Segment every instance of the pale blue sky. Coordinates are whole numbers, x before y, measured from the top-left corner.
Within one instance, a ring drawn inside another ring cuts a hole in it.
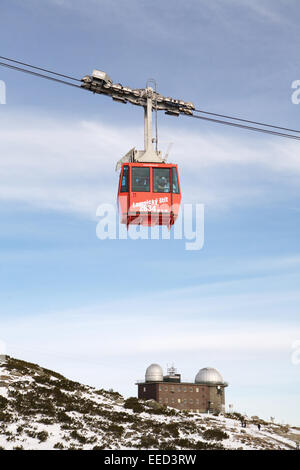
[[[159,132],[162,150],[173,142],[170,160],[179,164],[184,202],[205,203],[205,246],[199,253],[184,250],[184,241],[101,241],[96,238],[96,208],[103,202],[115,202],[118,177],[114,171],[115,162],[133,146],[143,146],[143,113],[139,108],[113,102],[109,99],[1,68],[0,77],[7,85],[7,105],[0,105],[0,260],[0,339],[6,342],[9,354],[58,370],[70,377],[99,387],[114,388],[127,395],[135,395],[134,381],[141,378],[150,362],[158,362],[164,367],[173,361],[186,380],[192,380],[200,367],[216,366],[229,383],[227,403],[234,403],[236,410],[300,424],[299,389],[300,365],[292,364],[293,343],[300,339],[299,312],[300,148],[297,142],[222,127],[183,117],[175,118],[159,114]],[[105,70],[115,81],[133,87],[143,87],[148,77],[154,77],[162,94],[194,102],[199,108],[299,128],[300,107],[291,103],[291,82],[300,78],[298,58],[300,6],[297,1],[265,0],[164,1],[52,0],[3,0],[1,5],[0,54],[78,77],[91,73],[93,67]]]

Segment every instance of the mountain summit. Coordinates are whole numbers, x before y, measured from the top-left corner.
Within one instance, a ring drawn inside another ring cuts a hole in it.
[[[109,450],[120,449],[158,449],[163,450],[186,449],[296,449],[296,442],[300,440],[300,428],[292,428],[262,421],[255,417],[246,419],[237,413],[216,416],[189,412],[180,412],[168,407],[164,407],[153,401],[142,401],[133,397],[125,399],[118,392],[101,390],[69,380],[57,373],[34,364],[7,357],[0,365],[0,450],[13,449],[37,450],[56,449],[105,449]]]

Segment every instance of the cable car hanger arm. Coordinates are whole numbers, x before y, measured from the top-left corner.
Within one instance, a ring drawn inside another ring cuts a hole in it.
[[[172,98],[167,98],[154,91],[149,87],[145,89],[132,89],[128,87],[124,87],[120,84],[114,84],[109,76],[105,72],[94,70],[92,76],[85,76],[82,80],[82,87],[98,94],[103,94],[109,96],[114,100],[125,103],[129,102],[136,105],[143,106],[145,109],[147,105],[147,98],[151,98],[153,110],[164,110],[166,114],[178,116],[181,114],[195,118],[243,129],[269,134],[280,137],[289,138],[296,140],[300,140],[300,136],[279,132],[277,130],[291,131],[289,132],[300,133],[300,131],[268,124],[225,115],[217,114],[195,109],[193,103],[180,100],[176,100]],[[194,112],[225,118],[227,120],[216,119],[194,114]],[[245,123],[258,125],[264,127],[256,127],[230,121],[229,119]],[[263,128],[267,127],[271,129]]]
[[[129,87],[125,87],[118,83],[113,83],[112,79],[104,72],[98,70],[94,70],[91,76],[88,75],[82,78],[82,88],[86,89],[95,93],[110,96],[113,100],[125,103],[129,102],[132,104],[143,107],[147,106],[147,99],[151,98],[153,102],[153,109],[164,110],[167,114],[179,116],[179,114],[185,114],[192,115],[195,108],[193,103],[166,97],[154,91],[151,87],[147,87],[144,89],[133,89]]]
[[[175,116],[184,115],[216,123],[277,136],[299,140],[300,138],[292,134],[277,132],[281,130],[299,134],[300,130],[297,130],[270,124],[236,117],[223,114],[219,114],[197,109],[192,103],[163,96],[155,91],[150,86],[143,89],[133,89],[129,87],[125,87],[118,83],[114,83],[106,73],[98,70],[94,70],[91,76],[87,75],[81,79],[73,77],[29,64],[2,56],[0,57],[4,62],[0,62],[0,66],[29,74],[63,84],[93,92],[94,93],[109,96],[114,100],[124,103],[129,103],[147,108],[147,99],[151,98],[153,111],[163,110],[166,114]],[[262,127],[255,127],[237,123],[231,121],[237,121],[249,124],[254,124]],[[227,120],[209,118],[202,115],[204,114],[223,118]],[[62,79],[63,78],[77,82],[81,82],[81,85]],[[24,68],[6,62],[8,62],[25,66]],[[47,73],[45,74],[39,73],[33,70],[37,70]],[[49,74],[57,76],[50,76]]]

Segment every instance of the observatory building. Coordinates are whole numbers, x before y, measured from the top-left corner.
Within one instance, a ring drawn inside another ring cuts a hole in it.
[[[223,379],[221,375],[216,369],[209,367],[202,368],[196,375],[194,382],[181,382],[181,376],[174,367],[169,368],[165,377],[161,366],[157,364],[152,364],[146,369],[145,380],[137,382],[138,390],[138,398],[145,400],[153,399],[163,405],[173,407],[180,410],[192,410],[200,412],[221,412],[225,410],[225,388],[229,385]]]

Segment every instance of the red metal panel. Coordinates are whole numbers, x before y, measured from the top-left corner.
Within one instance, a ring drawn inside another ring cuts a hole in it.
[[[145,163],[127,163],[122,166],[120,177],[118,196],[118,201],[120,213],[121,223],[129,225],[131,224],[148,226],[161,225],[172,226],[175,222],[178,216],[181,200],[180,185],[177,165],[171,164]],[[132,174],[133,168],[150,168],[150,184],[149,191],[133,191],[132,180]],[[170,169],[170,192],[154,192],[153,169],[158,168]],[[129,166],[129,193],[121,193],[121,185],[124,167]],[[177,176],[178,180],[179,194],[172,193],[172,168],[176,169]]]

